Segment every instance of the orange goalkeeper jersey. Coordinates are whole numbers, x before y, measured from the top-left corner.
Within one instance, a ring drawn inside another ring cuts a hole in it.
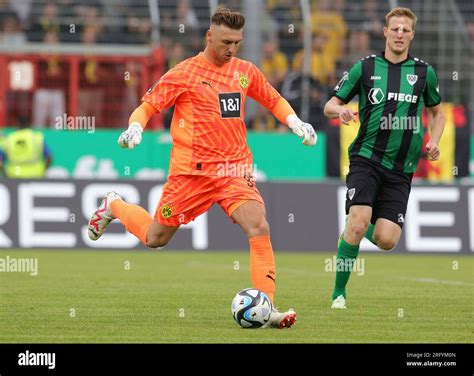
[[[169,175],[181,175],[179,174],[218,176],[223,173],[228,176],[227,172],[245,171],[252,165],[252,156],[246,140],[246,128],[244,122],[244,103],[247,95],[269,109],[273,108],[280,99],[280,94],[268,82],[262,73],[252,63],[234,57],[222,67],[218,67],[205,58],[202,52],[197,55],[182,62],[162,76],[141,99],[156,108],[160,112],[174,104],[175,108],[170,128],[173,141],[170,162]]]

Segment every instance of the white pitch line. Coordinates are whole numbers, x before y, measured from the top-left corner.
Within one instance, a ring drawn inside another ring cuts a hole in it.
[[[411,281],[423,283],[444,284],[448,285],[463,286],[474,286],[474,283],[464,282],[466,281],[450,280],[443,280],[432,278],[423,278],[403,277],[399,277],[395,279],[397,279]]]

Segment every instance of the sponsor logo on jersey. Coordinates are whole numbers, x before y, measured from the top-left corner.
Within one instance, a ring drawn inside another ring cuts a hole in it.
[[[219,103],[221,114],[221,118],[240,118],[241,114],[240,110],[242,101],[241,94],[240,92],[235,92],[231,93],[219,93],[218,96]]]
[[[373,76],[375,75],[371,76],[370,80],[381,80],[382,77],[380,76]]]
[[[383,92],[380,88],[374,88],[370,89],[368,96],[369,101],[373,104],[377,104],[381,103],[385,96]]]
[[[387,98],[387,100],[393,100],[401,102],[416,103],[417,103],[418,99],[418,96],[410,94],[403,93],[399,93],[389,92]]]

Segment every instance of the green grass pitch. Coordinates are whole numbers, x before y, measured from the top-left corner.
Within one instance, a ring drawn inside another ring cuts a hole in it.
[[[0,343],[430,343],[473,343],[473,261],[471,256],[361,253],[366,268],[362,276],[352,275],[348,287],[348,310],[330,310],[330,296],[334,281],[334,273],[325,271],[325,260],[334,254],[282,252],[276,253],[277,271],[276,306],[281,309],[294,308],[298,314],[297,324],[290,330],[258,330],[240,329],[231,317],[230,304],[236,292],[251,285],[248,252],[97,251],[59,250],[1,250],[0,257],[38,258],[38,276],[32,276],[28,273],[0,272]]]

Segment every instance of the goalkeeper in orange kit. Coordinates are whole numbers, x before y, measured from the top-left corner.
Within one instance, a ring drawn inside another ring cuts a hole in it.
[[[251,277],[255,288],[264,291],[273,302],[275,287],[275,265],[269,227],[265,217],[265,206],[252,174],[252,155],[246,141],[246,128],[244,122],[244,104],[246,96],[250,96],[271,111],[282,123],[286,123],[297,135],[303,138],[303,144],[311,146],[316,144],[317,138],[312,126],[301,121],[288,103],[268,82],[261,72],[252,63],[234,57],[241,44],[245,20],[242,14],[230,9],[218,8],[211,17],[211,25],[206,34],[207,45],[204,51],[182,62],[162,76],[147,92],[142,99],[143,103],[131,114],[128,129],[120,135],[118,142],[122,147],[132,149],[140,143],[143,129],[152,116],[173,105],[175,108],[170,128],[173,141],[170,162],[169,176],[153,219],[141,206],[127,204],[116,192],[109,192],[89,221],[88,230],[90,239],[98,240],[112,220],[119,219],[126,229],[137,237],[149,248],[164,247],[180,227],[207,211],[216,201],[234,222],[239,224],[249,238],[250,248]],[[297,314],[292,310],[283,313],[274,309],[266,327],[284,328],[293,325]],[[239,176],[229,176],[226,171],[242,172]]]

